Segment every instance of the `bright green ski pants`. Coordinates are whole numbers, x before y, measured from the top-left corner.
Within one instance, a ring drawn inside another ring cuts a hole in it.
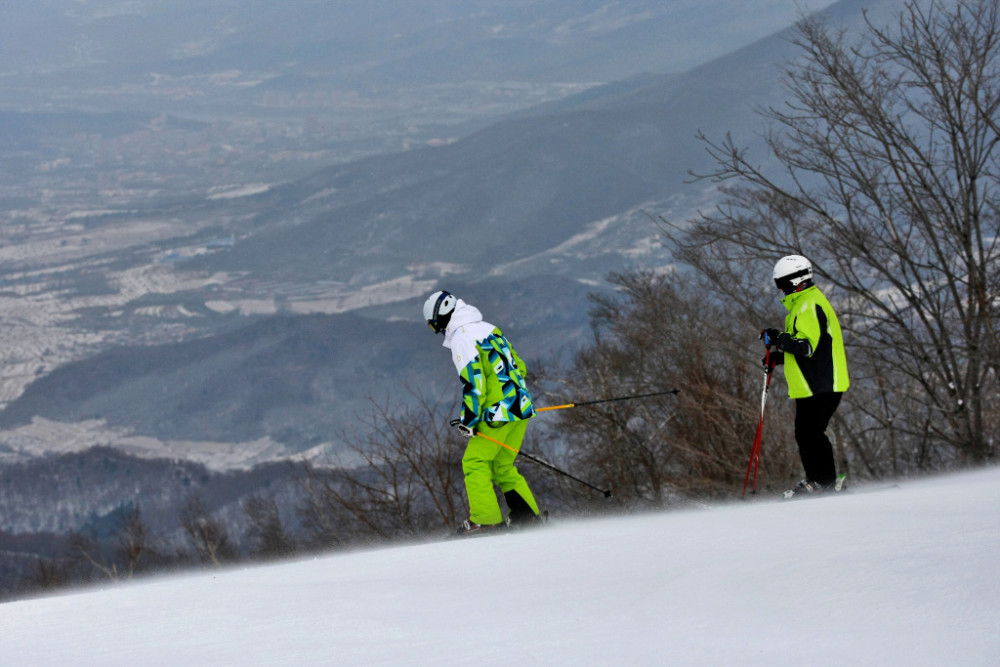
[[[491,525],[501,523],[503,518],[493,483],[497,484],[504,493],[515,491],[526,501],[535,514],[539,513],[537,504],[527,483],[514,464],[517,452],[478,436],[470,439],[462,460],[470,509],[470,520],[481,525]],[[527,426],[527,419],[505,423],[502,427],[492,428],[485,424],[478,425],[478,430],[492,438],[514,449],[519,451]]]

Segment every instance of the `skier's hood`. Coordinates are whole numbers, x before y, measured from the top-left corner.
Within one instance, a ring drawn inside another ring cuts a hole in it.
[[[453,337],[456,331],[462,327],[477,322],[481,322],[483,318],[481,312],[475,307],[468,304],[461,299],[458,299],[455,309],[451,316],[446,331],[443,346],[450,348]]]

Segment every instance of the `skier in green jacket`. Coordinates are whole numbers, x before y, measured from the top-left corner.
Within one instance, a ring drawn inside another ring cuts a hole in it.
[[[806,478],[784,494],[787,499],[800,494],[809,494],[841,489],[843,478],[837,476],[832,445],[825,432],[849,385],[849,381],[843,337],[836,313],[827,299],[814,283],[812,266],[807,258],[792,254],[779,260],[772,271],[776,286],[784,293],[782,302],[788,311],[783,331],[768,329],[762,331],[760,337],[769,348],[777,348],[767,358],[772,367],[783,363],[790,398],[795,401],[794,432]]]
[[[527,422],[535,413],[525,381],[526,371],[524,363],[499,329],[483,320],[480,311],[443,290],[429,296],[423,307],[423,314],[432,330],[445,336],[443,346],[451,350],[453,361],[463,385],[462,417],[452,422],[469,441],[462,462],[471,516],[458,529],[459,534],[469,534],[506,525],[493,485],[500,487],[509,511],[507,520],[511,527],[520,527],[535,522],[539,515],[539,508],[527,483],[514,464],[526,430]]]

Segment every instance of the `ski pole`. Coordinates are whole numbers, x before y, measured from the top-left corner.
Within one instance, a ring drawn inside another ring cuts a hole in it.
[[[516,449],[492,437],[481,432],[476,432],[475,435],[501,446],[521,456],[542,466],[550,469],[596,491],[600,492],[607,498],[613,497],[610,489],[606,490],[598,487],[574,476],[556,467],[540,458],[531,455],[525,452]]]
[[[535,408],[536,413],[549,410],[555,410],[572,408],[610,402],[638,399],[672,394],[676,395],[680,392],[677,388],[667,391],[627,396],[579,402],[547,407]]]
[[[757,481],[757,472],[759,464],[762,436],[762,429],[765,411],[765,406],[774,367],[770,362],[770,349],[767,345],[765,353],[765,358],[766,374],[761,401],[761,412],[751,453],[743,489],[743,497],[745,497],[746,491],[750,476],[751,468],[753,471],[753,480],[752,495],[756,495]]]

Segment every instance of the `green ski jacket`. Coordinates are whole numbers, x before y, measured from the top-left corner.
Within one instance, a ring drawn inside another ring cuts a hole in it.
[[[482,421],[492,425],[529,419],[535,412],[526,384],[526,371],[524,363],[499,329],[483,320],[479,310],[459,299],[446,332],[444,346],[452,350],[452,358],[463,384],[463,408],[461,418],[463,424],[472,428]]]
[[[784,352],[785,375],[790,399],[805,398],[819,394],[845,392],[850,386],[843,337],[837,316],[828,300],[816,286],[812,286],[786,296],[781,301],[789,312],[785,321],[785,331],[796,341],[808,342],[808,346],[798,346],[806,354]]]

